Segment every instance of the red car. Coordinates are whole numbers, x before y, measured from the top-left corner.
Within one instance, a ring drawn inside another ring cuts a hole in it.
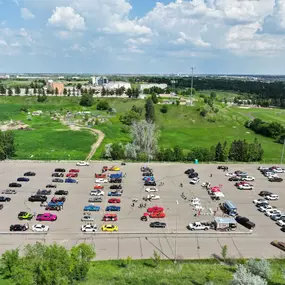
[[[108,167],[107,166],[103,166],[102,168],[102,172],[104,172],[108,171]]]
[[[99,184],[98,184],[94,186],[94,189],[104,189],[104,186]]]
[[[60,202],[65,202],[66,200],[66,198],[64,197],[53,197],[51,200],[51,202],[55,203]]]
[[[144,216],[147,216],[145,217],[149,216],[151,218],[164,218],[166,216],[164,212],[154,212],[150,213],[144,213]]]
[[[148,213],[152,213],[163,212],[164,210],[164,208],[163,207],[153,206],[155,207],[148,208],[147,211]]]
[[[103,218],[103,221],[117,221],[117,214],[105,214]]]
[[[121,203],[121,200],[118,198],[112,198],[108,200],[108,203]]]
[[[95,173],[95,178],[106,178],[106,174],[99,174]]]
[[[77,173],[81,170],[77,169],[70,169],[69,172],[73,172]]]
[[[66,177],[78,177],[78,173],[74,172],[69,172],[71,173],[68,173],[67,172]]]
[[[239,181],[241,182],[237,182],[236,181],[235,186],[239,187],[238,186],[242,185],[249,184],[248,181]]]

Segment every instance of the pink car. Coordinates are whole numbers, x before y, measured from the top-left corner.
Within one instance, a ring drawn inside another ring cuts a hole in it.
[[[36,218],[37,221],[53,221],[57,220],[57,216],[53,214],[49,213],[45,213],[43,214],[38,214]]]

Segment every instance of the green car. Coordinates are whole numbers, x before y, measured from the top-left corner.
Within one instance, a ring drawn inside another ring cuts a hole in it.
[[[18,218],[21,220],[31,220],[33,218],[33,214],[26,212],[21,212],[18,214]]]

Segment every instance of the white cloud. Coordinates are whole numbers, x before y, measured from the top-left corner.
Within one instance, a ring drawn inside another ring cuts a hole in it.
[[[74,8],[70,7],[55,7],[57,8],[53,11],[53,15],[48,19],[48,23],[49,25],[58,27],[65,28],[71,31],[80,30],[84,30],[85,28],[85,22],[84,18],[75,12]]]
[[[7,42],[3,40],[0,40],[0,46],[7,46]]]
[[[84,46],[80,46],[79,44],[75,44],[71,46],[73,47],[69,48],[74,51],[84,52],[86,49]]]
[[[27,8],[21,8],[21,17],[25,20],[29,20],[35,18],[35,15]]]

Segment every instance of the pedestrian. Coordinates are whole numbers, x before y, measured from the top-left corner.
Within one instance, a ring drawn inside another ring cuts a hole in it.
[[[212,174],[210,174],[210,177],[212,177]]]

